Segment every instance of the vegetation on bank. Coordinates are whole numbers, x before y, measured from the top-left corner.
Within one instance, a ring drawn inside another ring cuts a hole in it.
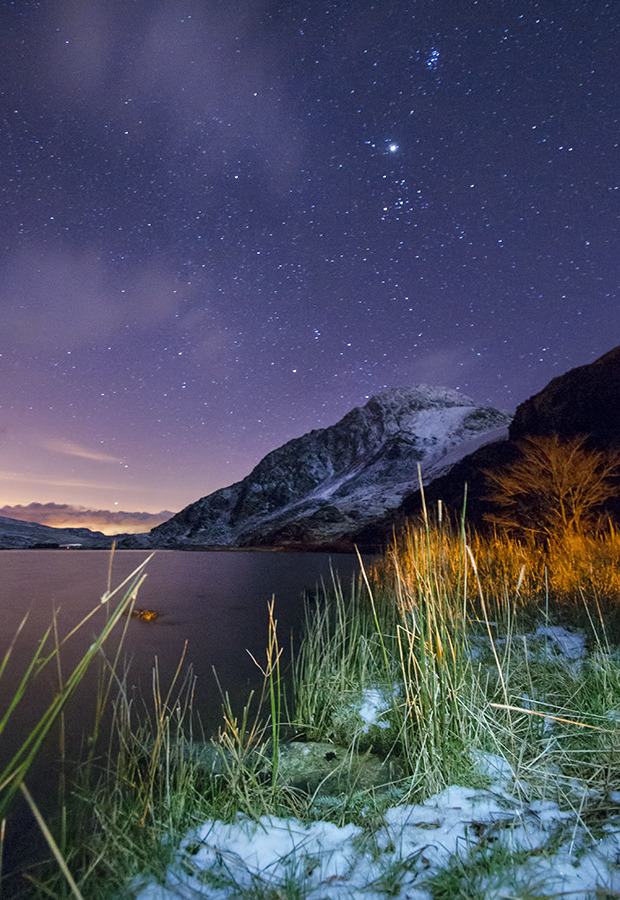
[[[135,896],[140,877],[163,881],[183,835],[208,819],[232,822],[240,812],[256,820],[264,814],[360,825],[370,839],[396,803],[419,802],[451,785],[482,786],[490,782],[480,767],[480,753],[502,760],[529,799],[553,801],[594,832],[601,827],[620,779],[620,535],[610,523],[592,530],[572,526],[546,534],[497,532],[484,536],[447,521],[440,507],[404,529],[371,571],[361,568],[359,581],[348,590],[335,581],[308,599],[304,637],[290,672],[285,672],[273,604],[269,610],[269,636],[265,657],[255,661],[263,673],[263,689],[238,712],[224,695],[220,734],[206,741],[192,710],[196,683],[181,659],[173,684],[162,687],[155,666],[152,696],[136,704],[117,659],[107,670],[116,685],[111,733],[98,739],[63,810],[56,843],[61,866],[30,880],[29,896],[102,898]],[[285,766],[285,747],[300,741],[329,743],[337,764],[317,782],[291,777]],[[365,784],[359,761],[378,755],[386,762],[384,782]],[[0,779],[0,801],[23,784],[26,769],[13,766]],[[460,862],[431,888],[433,897],[448,897],[456,869],[475,865],[473,859]],[[584,635],[586,654],[574,653],[576,633]],[[298,884],[288,892],[266,896],[303,896]],[[135,597],[136,581],[126,597]]]
[[[590,824],[601,819],[601,801],[584,800],[584,796],[608,797],[620,771],[620,669],[618,611],[620,604],[620,536],[611,528],[598,536],[543,552],[525,542],[498,536],[485,538],[438,520],[407,527],[372,571],[364,572],[349,593],[336,582],[308,603],[305,636],[295,662],[292,685],[280,670],[281,650],[272,608],[266,659],[257,661],[264,674],[263,692],[238,713],[224,700],[223,726],[211,745],[200,732],[192,711],[195,682],[180,662],[175,682],[164,689],[154,669],[153,694],[138,707],[119,671],[114,706],[114,729],[97,757],[89,760],[65,810],[65,833],[56,840],[74,887],[60,869],[38,877],[27,889],[42,896],[129,897],[132,879],[145,874],[162,879],[183,834],[207,818],[232,821],[240,811],[256,819],[265,813],[362,825],[371,833],[390,805],[421,800],[452,784],[481,785],[485,780],[476,762],[479,750],[496,754],[542,799],[552,799]],[[346,749],[339,770],[307,791],[279,776],[280,746],[290,739],[327,742]],[[354,759],[375,752],[394,762],[389,783],[368,788],[356,782]],[[561,652],[543,630],[554,623],[584,630],[589,654],[579,662]],[[375,718],[364,717],[363,707],[370,697],[375,699]],[[339,790],[329,789],[337,777]]]

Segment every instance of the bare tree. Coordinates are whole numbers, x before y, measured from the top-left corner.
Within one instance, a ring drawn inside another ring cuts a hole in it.
[[[588,449],[585,436],[562,440],[557,435],[527,438],[520,445],[521,455],[515,462],[500,469],[484,471],[492,489],[487,498],[495,504],[496,512],[489,514],[488,519],[505,528],[553,539],[581,533],[584,527],[595,522],[597,512],[602,504],[619,491],[613,477],[620,471],[620,454]]]

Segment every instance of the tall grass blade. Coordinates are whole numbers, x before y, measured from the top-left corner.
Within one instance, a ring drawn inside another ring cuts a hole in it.
[[[151,557],[151,553],[122,584],[129,584],[128,589],[112,613],[99,635],[86,651],[31,731],[26,737],[12,758],[0,771],[0,820],[4,818],[14,796],[37,754],[41,745],[83,677],[91,661],[99,652],[121,617],[134,601],[138,590],[145,577],[143,570]],[[34,654],[5,714],[0,722],[0,735],[12,713],[25,694],[38,672],[56,658],[67,637],[58,643],[49,655],[43,656],[44,647],[51,631],[50,625]],[[94,615],[92,610],[70,631],[70,635],[74,634]],[[118,592],[118,588],[111,592],[106,592],[104,603]]]
[[[20,788],[58,864],[71,889],[73,895],[79,900],[84,900],[83,896],[73,878],[69,870],[66,862],[59,849],[57,844],[37,806],[34,800],[30,794],[25,784],[21,781]]]

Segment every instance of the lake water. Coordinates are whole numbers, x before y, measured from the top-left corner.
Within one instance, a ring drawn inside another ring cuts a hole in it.
[[[298,636],[303,622],[304,592],[313,590],[323,581],[330,585],[332,567],[346,587],[358,575],[359,565],[356,556],[345,554],[250,552],[196,552],[158,551],[146,566],[147,577],[139,592],[136,607],[158,611],[155,623],[130,619],[123,651],[131,661],[128,682],[148,698],[151,688],[153,667],[156,656],[163,688],[167,687],[177,667],[187,640],[184,667],[191,663],[196,680],[195,706],[207,730],[216,730],[221,721],[221,697],[212,669],[239,706],[262,678],[248,651],[261,663],[265,658],[268,601],[274,596],[280,643],[288,649],[292,635]],[[0,655],[2,659],[26,612],[29,616],[14,648],[9,667],[0,681],[0,716],[4,711],[17,681],[57,609],[60,637],[97,605],[106,587],[110,555],[104,551],[18,551],[0,551]],[[15,716],[10,729],[0,736],[0,769],[23,737],[35,723],[37,714],[58,687],[56,667],[51,665],[37,678],[36,687]],[[69,755],[77,755],[81,737],[92,720],[95,668],[84,680],[68,711]],[[56,782],[57,743],[51,739],[27,782],[36,798],[47,805],[49,787]],[[62,651],[63,673],[67,675],[101,628],[105,615],[104,607]],[[118,584],[149,555],[141,551],[119,551],[113,558],[112,585]],[[21,814],[8,837],[7,849],[14,857],[16,845],[26,840],[21,831],[24,826]]]

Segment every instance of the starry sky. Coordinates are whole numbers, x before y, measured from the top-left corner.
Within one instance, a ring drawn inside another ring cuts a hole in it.
[[[593,360],[619,342],[620,322],[618,295],[618,6],[600,0],[47,0],[13,0],[0,9],[0,513],[37,502],[38,520],[55,524],[54,512],[98,516],[173,511],[245,475],[269,450],[316,427],[329,426],[377,391],[417,383],[442,384],[509,411],[557,375]]]

